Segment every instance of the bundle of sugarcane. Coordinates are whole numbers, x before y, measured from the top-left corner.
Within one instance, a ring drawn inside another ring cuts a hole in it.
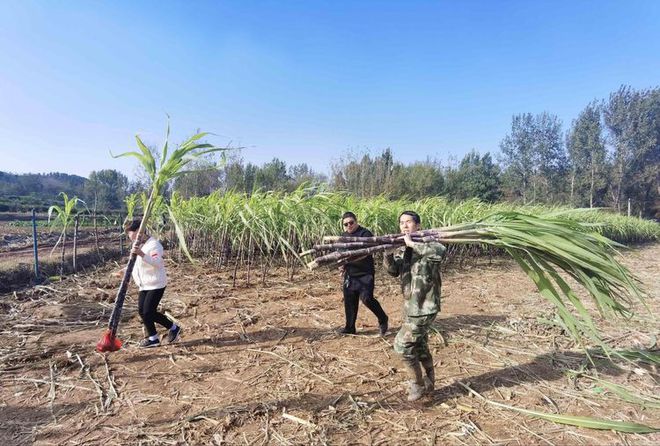
[[[550,216],[536,216],[515,212],[497,212],[478,221],[416,232],[410,235],[413,241],[424,243],[434,241],[444,244],[484,244],[500,248],[511,256],[536,285],[542,296],[555,305],[563,327],[574,339],[580,340],[584,334],[603,346],[594,323],[580,299],[559,271],[563,271],[585,288],[593,299],[601,315],[617,314],[628,317],[632,314],[629,306],[633,298],[644,302],[638,280],[630,271],[616,260],[615,256],[621,245],[596,233],[589,227],[576,222]],[[322,243],[301,254],[316,257],[307,265],[311,269],[324,265],[341,265],[377,252],[387,251],[404,245],[404,234],[393,234],[376,237],[324,237]],[[569,306],[576,310],[577,316],[570,310]]]

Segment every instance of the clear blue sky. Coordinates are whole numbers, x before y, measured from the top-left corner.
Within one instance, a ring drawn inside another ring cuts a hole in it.
[[[16,172],[59,171],[87,176],[93,169],[116,168],[131,176],[135,163],[132,159],[114,160],[108,153],[135,149],[133,136],[139,132],[147,142],[160,145],[169,112],[175,143],[199,128],[218,134],[213,143],[244,145],[243,159],[260,164],[276,156],[290,164],[305,162],[318,171],[328,172],[331,161],[351,149],[370,149],[373,154],[391,146],[396,159],[406,162],[433,157],[443,160],[462,157],[470,149],[494,153],[510,127],[512,115],[525,112],[558,114],[566,128],[589,101],[605,98],[623,83],[639,89],[660,85],[660,1],[260,1],[0,1],[0,170]]]

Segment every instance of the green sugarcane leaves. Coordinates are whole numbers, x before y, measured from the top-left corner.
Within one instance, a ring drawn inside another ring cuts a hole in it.
[[[168,120],[165,140],[158,163],[150,150],[143,142],[140,137],[136,135],[137,144],[140,151],[125,152],[118,155],[110,154],[115,158],[132,156],[137,159],[147,173],[152,182],[152,190],[148,201],[143,200],[143,212],[146,219],[153,208],[160,208],[159,203],[163,201],[162,194],[165,185],[171,181],[194,170],[183,170],[189,163],[207,154],[215,152],[224,152],[232,148],[220,148],[208,143],[200,143],[199,140],[211,133],[205,132],[199,132],[182,142],[170,155],[169,150],[170,125]],[[192,261],[192,257],[189,252],[181,229],[169,204],[165,203],[165,207],[170,218],[174,225],[178,240],[186,256]]]

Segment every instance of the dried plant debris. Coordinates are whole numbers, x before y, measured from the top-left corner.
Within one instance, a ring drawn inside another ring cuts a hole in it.
[[[625,254],[621,261],[639,276],[649,295],[650,314],[642,312],[625,323],[594,320],[606,341],[622,355],[610,357],[596,346],[581,348],[564,331],[552,305],[541,300],[527,277],[510,262],[487,263],[449,270],[443,279],[443,308],[430,339],[438,374],[435,392],[412,404],[405,400],[404,374],[391,347],[394,333],[379,338],[377,321],[369,311],[360,310],[356,336],[340,336],[334,331],[344,323],[340,284],[334,272],[316,272],[291,282],[286,267],[271,266],[266,287],[250,283],[242,266],[232,287],[233,264],[207,273],[199,266],[180,264],[170,268],[170,283],[163,306],[185,329],[179,342],[144,351],[136,346],[142,335],[135,290],[130,288],[120,332],[127,347],[106,357],[93,351],[99,332],[106,323],[111,304],[96,293],[112,290],[111,266],[51,284],[0,295],[0,438],[4,444],[194,445],[198,444],[307,445],[399,444],[496,445],[543,444],[549,445],[620,444],[651,445],[660,443],[660,426],[658,322],[660,271],[656,268],[660,244]],[[398,282],[377,272],[376,295],[390,316],[390,324],[395,330],[401,320]]]

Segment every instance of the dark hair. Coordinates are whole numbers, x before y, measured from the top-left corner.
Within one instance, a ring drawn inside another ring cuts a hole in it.
[[[127,233],[131,231],[137,231],[139,228],[142,220],[140,217],[136,217],[131,220],[129,220],[125,221],[124,226],[124,231]]]
[[[353,212],[347,211],[342,216],[342,221],[346,218],[352,218],[357,221],[357,217],[356,216]]]
[[[421,220],[420,215],[413,211],[403,211],[399,216],[399,220],[402,215],[407,215],[412,217],[413,221],[417,224],[421,224]]]

